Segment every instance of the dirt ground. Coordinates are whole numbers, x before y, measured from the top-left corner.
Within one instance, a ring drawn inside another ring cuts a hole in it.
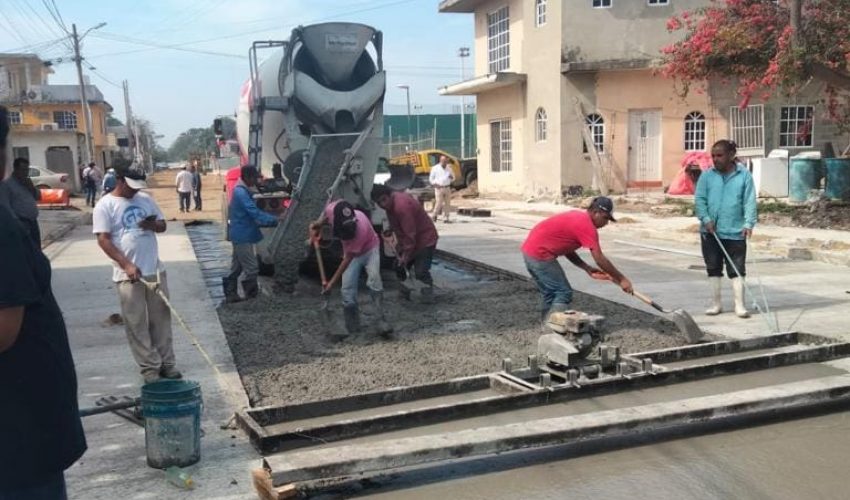
[[[421,305],[400,298],[394,274],[385,275],[387,317],[396,330],[396,339],[389,341],[381,339],[369,327],[373,311],[365,293],[360,298],[364,332],[341,342],[330,341],[328,331],[343,329],[338,293],[331,298],[331,320],[320,312],[319,286],[303,276],[295,294],[260,298],[253,301],[220,306],[219,315],[241,376],[252,404],[256,406],[324,399],[388,387],[426,383],[498,370],[502,358],[511,357],[517,367],[524,365],[527,355],[535,352],[537,339],[543,331],[538,321],[538,294],[530,284],[514,281],[496,281],[489,277],[481,277],[438,263],[434,269],[435,284],[438,288],[437,305]],[[619,346],[627,353],[685,344],[671,322],[612,302],[578,293],[573,305],[575,309],[606,316],[606,344]]]
[[[187,221],[197,219],[206,219],[219,220],[221,215],[221,198],[223,177],[216,173],[207,173],[202,176],[202,211],[193,211],[186,213],[179,213],[179,200],[175,185],[175,179],[179,171],[178,169],[170,170],[161,170],[151,175],[148,179],[149,188],[145,191],[154,198],[168,220]],[[191,206],[194,207],[194,199]]]

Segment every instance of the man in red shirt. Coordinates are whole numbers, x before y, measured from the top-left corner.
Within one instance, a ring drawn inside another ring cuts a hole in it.
[[[521,248],[527,270],[537,285],[542,297],[541,317],[544,321],[550,312],[567,310],[572,300],[573,291],[557,258],[563,255],[576,266],[582,269],[595,279],[610,279],[616,283],[627,293],[633,293],[632,283],[603,255],[599,242],[598,229],[615,220],[613,216],[613,203],[608,197],[596,197],[586,211],[574,210],[552,216],[538,223],[530,232]],[[595,262],[601,270],[585,263],[575,252],[581,247],[589,250]]]
[[[399,265],[406,268],[412,263],[415,278],[426,285],[421,291],[423,302],[428,303],[433,302],[433,280],[430,273],[433,257],[438,238],[437,232],[433,222],[420,203],[410,195],[406,193],[393,191],[388,187],[381,185],[375,185],[371,191],[371,200],[386,211],[391,229],[395,234],[397,242],[396,249]]]

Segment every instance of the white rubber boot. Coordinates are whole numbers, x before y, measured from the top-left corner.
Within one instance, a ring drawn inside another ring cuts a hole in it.
[[[704,313],[711,316],[720,314],[722,311],[721,290],[722,282],[722,277],[709,277],[709,281],[712,293],[712,305]]]
[[[740,318],[749,318],[751,313],[745,308],[744,294],[744,283],[742,278],[737,277],[732,279],[732,283],[734,295],[735,313]]]

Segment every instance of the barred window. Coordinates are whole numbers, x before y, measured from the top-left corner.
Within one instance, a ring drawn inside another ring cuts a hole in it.
[[[586,125],[592,139],[594,148],[598,152],[604,152],[604,137],[605,133],[604,128],[604,120],[601,115],[594,113],[586,116]],[[586,143],[582,149],[586,153],[588,152]]]
[[[509,24],[509,8],[507,6],[487,15],[488,27],[488,61],[489,73],[495,73],[507,70],[509,67],[510,51]]]
[[[545,110],[542,107],[537,110],[535,118],[535,138],[536,142],[543,142],[547,140],[547,115]]]
[[[814,106],[783,106],[780,110],[780,136],[779,145],[782,147],[811,147],[813,144]]]
[[[53,111],[53,121],[58,124],[59,129],[77,129],[77,115],[76,111]]]
[[[546,24],[546,12],[547,4],[546,0],[536,0],[535,8],[536,14],[536,26],[540,27]]]
[[[613,0],[592,0],[592,7],[595,8],[607,8],[611,7],[612,1]]]
[[[706,125],[704,115],[698,111],[693,111],[686,116],[684,120],[684,147],[685,151],[705,151],[706,145]]]
[[[10,124],[14,125],[21,124],[22,122],[22,113],[18,111],[9,111],[8,113]]]
[[[491,172],[508,172],[512,170],[512,150],[511,119],[502,119],[490,122],[491,132]]]

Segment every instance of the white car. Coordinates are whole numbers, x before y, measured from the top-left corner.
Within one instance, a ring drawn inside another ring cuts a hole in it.
[[[29,176],[36,188],[41,189],[61,189],[72,190],[73,186],[69,181],[69,176],[66,174],[61,174],[53,172],[43,167],[30,165],[29,170]]]

